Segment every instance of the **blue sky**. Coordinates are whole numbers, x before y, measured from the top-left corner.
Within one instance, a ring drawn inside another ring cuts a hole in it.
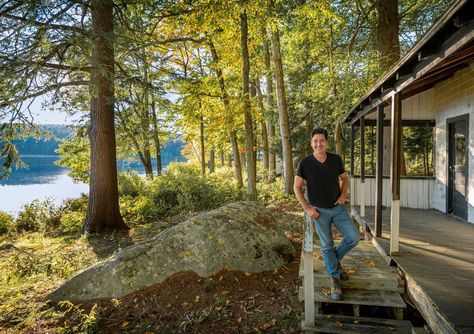
[[[44,97],[39,97],[34,100],[35,101],[31,104],[30,109],[34,118],[34,123],[39,124],[71,124],[75,117],[68,116],[67,113],[56,110],[42,109],[41,105],[44,101]]]

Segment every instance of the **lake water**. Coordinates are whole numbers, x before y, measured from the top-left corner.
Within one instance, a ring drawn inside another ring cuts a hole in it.
[[[79,197],[82,192],[88,194],[89,190],[88,184],[80,183],[76,183],[67,175],[68,169],[54,164],[59,156],[22,156],[22,160],[29,165],[29,169],[13,169],[10,175],[7,179],[0,180],[0,210],[11,214],[15,214],[20,210],[22,206],[36,199],[43,200],[47,198],[52,198],[55,202],[60,203],[65,199]],[[119,161],[118,166],[122,170],[128,168],[142,174],[144,173],[144,169],[140,163],[131,163]],[[173,159],[164,159],[163,164],[164,168],[172,161],[184,161],[185,159],[181,157],[173,157]]]

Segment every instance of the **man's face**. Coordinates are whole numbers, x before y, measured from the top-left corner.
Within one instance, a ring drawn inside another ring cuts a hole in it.
[[[311,141],[311,145],[315,153],[319,154],[324,153],[326,152],[327,146],[327,141],[324,135],[325,134],[316,134],[312,137]]]

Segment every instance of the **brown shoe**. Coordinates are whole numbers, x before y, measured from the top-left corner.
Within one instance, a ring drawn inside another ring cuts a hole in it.
[[[335,278],[331,278],[331,298],[338,301],[343,300],[342,290],[340,284],[340,280]]]
[[[339,272],[341,280],[347,281],[348,279],[349,281],[350,276],[348,274],[345,270],[341,263],[338,263],[338,267],[337,268]]]

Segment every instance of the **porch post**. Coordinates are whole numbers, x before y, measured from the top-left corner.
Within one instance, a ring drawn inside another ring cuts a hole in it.
[[[360,206],[360,216],[365,218],[365,139],[365,119],[363,115],[360,119],[360,186],[359,190]]]
[[[383,103],[378,106],[377,113],[377,136],[376,147],[377,151],[376,172],[376,188],[375,211],[375,237],[382,237],[382,203],[383,181],[383,135],[384,107]]]
[[[355,183],[354,174],[354,159],[355,155],[354,151],[355,130],[355,127],[352,123],[351,127],[350,140],[350,202],[351,212],[354,213],[353,208],[355,204],[355,186],[354,181]]]
[[[396,92],[391,99],[391,143],[392,141],[391,150],[391,163],[390,176],[392,197],[391,206],[391,223],[390,246],[390,252],[391,254],[399,252],[399,231],[400,209],[400,180],[401,158],[401,142],[402,138],[401,123],[402,105],[401,92]]]
[[[303,283],[304,291],[304,325],[307,327],[315,327],[315,314],[314,289],[314,269],[313,246],[313,226],[312,219],[305,212],[304,245],[303,243],[304,256],[304,260],[303,264],[304,268],[304,279]]]

